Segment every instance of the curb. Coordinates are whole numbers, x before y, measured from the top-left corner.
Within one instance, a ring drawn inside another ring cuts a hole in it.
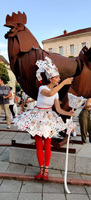
[[[22,174],[18,175],[20,174],[6,173],[0,173],[0,179],[12,179],[22,181],[32,181],[32,180],[45,182],[44,180],[35,180],[35,176],[31,175],[24,175]],[[67,181],[68,184],[74,185],[78,185],[83,186],[84,185],[91,186],[91,180],[79,179],[72,179],[68,178]],[[63,184],[64,182],[64,178],[52,177],[49,176],[49,178],[46,182],[58,183],[59,183]]]

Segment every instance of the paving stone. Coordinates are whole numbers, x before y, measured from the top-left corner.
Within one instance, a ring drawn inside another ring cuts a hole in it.
[[[57,174],[50,174],[49,172],[49,176],[52,177],[56,177],[54,178],[58,177],[56,178],[62,178],[62,174],[61,173],[59,174],[55,173]]]
[[[15,163],[23,164],[27,165],[31,164],[29,165],[38,166],[39,166],[36,153],[36,150],[33,149],[29,150],[31,149],[27,149],[21,148],[11,147],[10,152],[10,162]]]
[[[91,158],[91,153],[90,155],[91,149],[91,144],[89,143],[85,144],[84,144],[82,149],[80,149],[82,150],[78,152],[77,156],[79,156],[84,157],[82,156],[89,158]]]
[[[5,137],[5,139],[3,138],[1,139],[0,140],[0,144],[11,144],[11,140],[10,139],[6,139]]]
[[[86,157],[82,156],[84,157],[77,156],[76,159],[76,165],[75,172],[77,172],[87,174],[91,174],[91,158]]]
[[[25,133],[21,131],[22,132],[18,132],[13,139],[15,140],[24,139],[24,138],[26,134],[27,133]]]
[[[71,193],[74,194],[86,194],[86,191],[84,187],[83,186],[75,185],[69,185],[68,183],[68,187]]]
[[[0,161],[4,161],[9,162],[9,151],[4,151],[0,156]]]
[[[4,136],[3,137],[7,135],[8,132],[2,130],[1,132],[0,130],[0,135]]]
[[[6,135],[5,135],[3,139],[6,139],[13,140],[14,136],[15,138],[16,133],[10,133],[12,132],[8,133],[8,131]]]
[[[59,193],[63,194],[64,193],[64,189],[62,184],[59,184],[55,183],[57,184],[51,183],[44,183],[43,186],[43,193],[57,193],[61,194]]]
[[[57,194],[51,193],[53,194],[44,193],[43,196],[43,200],[60,200],[58,199],[63,200],[65,200],[65,195],[63,194]]]
[[[34,142],[36,141],[30,138],[28,139],[27,137],[26,140],[24,136],[22,143],[23,144],[30,144]]]
[[[22,174],[24,174],[25,168],[25,166],[17,164],[10,164],[6,172],[9,173]]]
[[[42,196],[41,193],[20,193],[19,199],[17,200],[42,200]]]
[[[86,180],[91,180],[91,175],[89,175],[81,174],[81,177]]]
[[[0,186],[2,183],[3,179],[0,179]]]
[[[77,153],[78,152],[82,149],[82,143],[81,145],[79,144],[80,145],[76,144],[74,145],[70,143],[69,146],[69,148],[74,149],[75,147],[76,151],[76,155]],[[70,138],[73,140],[76,140],[77,138],[76,136],[76,138],[74,137]],[[66,148],[67,145],[66,144],[61,147],[64,147]],[[80,140],[80,138],[78,138],[78,140]]]
[[[76,173],[74,173],[68,172],[67,174],[67,178],[76,179],[82,179],[82,176],[80,174]],[[62,177],[64,177],[64,171],[62,171]]]
[[[60,176],[61,172],[60,170],[56,170],[52,169],[49,168],[49,174],[59,174]]]
[[[0,200],[17,200],[18,196],[18,193],[0,193]]]
[[[10,164],[9,163],[9,162],[0,161],[0,174],[2,172],[6,172],[6,171]]]
[[[6,193],[4,192],[8,193],[6,192],[12,193],[16,193],[20,192],[20,190],[22,182],[21,181],[7,180],[3,180],[2,184],[0,186],[0,193],[4,193],[2,192]]]
[[[40,169],[40,167],[27,166],[24,174],[29,175],[37,175],[35,174],[39,173]],[[49,176],[56,177],[62,177],[62,175],[60,171],[59,170],[55,170],[49,169]]]
[[[91,195],[91,187],[89,186],[85,186],[87,193]]]
[[[3,147],[5,146],[1,147],[0,148],[0,155],[5,151],[6,147],[7,146]]]
[[[66,153],[65,155],[65,153],[57,152],[52,152],[51,155],[51,159],[49,167],[55,169],[64,170],[65,166]],[[68,167],[68,171],[70,171],[74,172],[75,167],[75,163],[76,155],[70,154],[69,153]]]
[[[4,138],[3,137],[3,133],[1,131],[0,133],[0,139]]]
[[[24,174],[35,175],[38,173],[39,173],[40,169],[39,167],[26,166],[26,169]]]
[[[75,171],[78,172],[86,174],[91,174],[91,145],[89,142],[88,144],[84,144],[82,149],[77,153],[76,160],[76,166]]]
[[[42,183],[36,182],[25,182],[24,180],[21,190],[21,192],[26,193],[41,193],[42,191]]]
[[[89,200],[88,196],[86,195],[74,194],[75,195],[71,194],[67,194],[67,200]]]
[[[35,140],[31,139],[31,135],[29,133],[25,133],[27,134],[25,135],[24,140],[30,140],[30,138],[32,142]]]

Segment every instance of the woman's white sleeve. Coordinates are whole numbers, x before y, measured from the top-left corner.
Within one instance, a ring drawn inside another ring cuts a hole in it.
[[[55,96],[55,99],[59,99],[59,96],[58,91]]]

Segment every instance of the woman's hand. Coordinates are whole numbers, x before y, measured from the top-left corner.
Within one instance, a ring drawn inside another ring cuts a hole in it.
[[[69,112],[70,116],[74,117],[75,116],[75,112],[72,110],[70,111]]]
[[[71,84],[74,78],[72,77],[70,78],[68,78],[63,81],[65,84],[66,85],[67,85]]]
[[[3,99],[9,98],[7,96],[3,96]]]

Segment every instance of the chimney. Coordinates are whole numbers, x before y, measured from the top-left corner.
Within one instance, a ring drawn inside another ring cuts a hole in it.
[[[67,33],[67,31],[65,29],[64,32],[63,32],[65,36]]]

